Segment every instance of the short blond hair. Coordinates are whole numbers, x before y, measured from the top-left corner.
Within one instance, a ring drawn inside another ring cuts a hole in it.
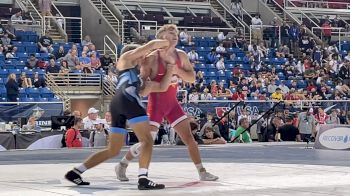
[[[161,34],[165,33],[163,32],[172,31],[176,31],[178,35],[178,30],[176,25],[174,24],[167,24],[163,26],[159,29],[158,30],[156,36],[157,39],[161,39]]]

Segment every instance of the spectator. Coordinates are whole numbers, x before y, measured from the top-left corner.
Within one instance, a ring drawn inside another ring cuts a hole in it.
[[[35,72],[33,77],[32,82],[34,86],[34,87],[39,88],[44,87],[46,86],[45,81],[43,78],[40,78],[38,72]]]
[[[38,0],[39,7],[41,12],[42,16],[51,16],[51,9],[52,1],[50,0]]]
[[[227,33],[225,36],[225,32],[220,32],[217,37],[217,41],[220,43],[222,43],[225,39],[226,41],[226,37]]]
[[[237,90],[234,94],[233,92],[231,99],[234,100],[241,100],[239,101],[245,100],[247,96],[245,95],[247,94],[242,93],[242,89],[241,88],[237,88]]]
[[[184,29],[184,31],[181,31],[179,35],[181,45],[191,45],[191,37],[188,33],[187,29]]]
[[[310,109],[305,112],[301,112],[298,117],[298,128],[301,134],[301,140],[305,141],[307,139],[311,139],[311,136],[315,136],[314,135],[316,131],[316,126],[315,128],[316,121],[313,115],[312,116],[313,110],[311,107]]]
[[[91,40],[91,37],[88,35],[86,35],[82,41],[81,45],[84,47],[84,46],[88,46],[92,44],[93,44]]]
[[[214,132],[212,127],[208,126],[207,126],[204,131],[203,140],[204,144],[225,144],[227,143],[225,139]]]
[[[91,52],[91,57],[90,55],[91,63],[91,68],[93,71],[97,70],[101,68],[101,64],[100,60],[96,55],[98,54],[95,52]]]
[[[258,14],[256,14],[255,17],[253,17],[251,21],[252,25],[253,36],[252,37],[253,41],[255,38],[255,42],[253,43],[261,43],[259,42],[263,41],[262,32],[262,27],[263,23]]]
[[[198,144],[204,144],[203,140],[202,139],[198,134],[198,128],[199,128],[197,123],[192,121],[191,120],[190,125],[192,135],[197,143]],[[177,134],[176,141],[176,145],[185,145],[184,143],[178,135]]]
[[[274,117],[273,117],[267,127],[267,134],[266,132],[267,136],[268,142],[274,142],[276,138],[276,134],[278,129],[280,128],[278,127],[281,127],[283,122],[281,118],[277,116],[276,116]]]
[[[61,62],[60,73],[61,75],[65,75],[71,72],[71,68],[68,66],[68,62],[66,60],[62,60]]]
[[[270,84],[268,86],[268,93],[272,94],[273,93],[275,92],[278,87],[275,83],[276,83],[275,80],[272,80]]]
[[[241,2],[237,1],[231,1],[230,9],[231,9],[233,15],[238,19],[242,19],[243,15],[242,12],[243,14],[242,10],[242,6]]]
[[[12,73],[8,76],[8,80],[6,84],[5,84],[7,95],[7,100],[10,102],[17,102],[19,91],[19,86],[17,82],[16,81],[16,75]]]
[[[65,140],[67,148],[78,148],[82,147],[82,137],[80,131],[81,127],[83,126],[81,118],[75,118],[74,120],[74,124],[72,128],[68,129],[65,136]]]
[[[281,81],[281,85],[280,83],[279,88],[280,88],[283,95],[287,94],[289,91],[290,90],[288,86],[285,85],[285,81]]]
[[[227,53],[225,48],[223,47],[223,43],[219,43],[219,46],[216,47],[216,53],[222,55],[223,56],[227,54],[225,53]]]
[[[76,49],[72,49],[70,53],[67,54],[64,58],[64,59],[67,63],[70,70],[74,71],[75,70],[79,70],[80,68],[80,64],[79,59],[77,55],[77,51]]]
[[[82,116],[81,112],[79,110],[75,110],[74,112],[73,110],[72,116],[74,116],[76,118],[81,118]]]
[[[112,123],[111,113],[110,112],[106,112],[104,116],[104,119],[101,119],[104,125],[104,128],[108,130],[109,130],[110,127]]]
[[[201,100],[212,100],[212,96],[209,92],[209,90],[210,89],[206,88],[202,91],[204,92],[201,94]]]
[[[252,143],[252,140],[248,131],[244,131],[249,128],[250,125],[248,119],[246,118],[241,118],[239,121],[239,126],[234,134],[234,135],[231,136],[230,140],[231,142],[240,143],[240,142],[247,143]]]
[[[21,88],[29,88],[33,87],[31,79],[26,77],[26,73],[24,72],[22,72],[20,77],[17,82],[18,83],[18,87]]]
[[[14,39],[15,37],[15,35],[13,34],[8,30],[0,23],[0,38],[4,36],[5,32],[6,33],[8,34],[10,39]]]
[[[293,125],[293,118],[291,117],[287,117],[286,120],[286,124],[278,128],[277,133],[277,140],[288,141],[295,141],[300,142],[302,141],[300,135],[298,128]]]
[[[283,45],[289,46],[289,27],[286,22],[283,22],[283,25],[281,27],[281,45],[285,46]]]
[[[16,58],[17,54],[16,56],[17,51],[17,47],[11,47],[13,48],[9,48],[7,52],[5,57],[7,58],[5,59],[11,59]]]
[[[215,49],[211,49],[211,52],[207,54],[206,63],[208,64],[212,64],[216,63],[218,59],[217,54]]]
[[[189,96],[189,101],[194,103],[198,103],[197,102],[199,99],[199,95],[196,89],[195,88]]]
[[[10,40],[9,35],[6,31],[3,36],[2,35],[0,42],[1,40],[2,45],[6,48],[11,47],[11,38]]]
[[[32,131],[39,132],[41,131],[41,127],[37,124],[36,119],[34,116],[31,116],[31,118],[30,116],[26,125],[23,125],[23,131]]]
[[[38,67],[38,61],[39,61],[35,56],[35,54],[30,54],[30,56],[28,60],[27,59],[26,67],[29,69],[34,69]]]
[[[90,56],[91,58],[91,55],[94,51],[96,53],[96,57],[99,58],[100,58],[100,54],[97,50],[96,52],[96,48],[94,44],[90,44],[89,47],[89,53],[88,51],[87,56]]]
[[[289,33],[288,33],[290,37],[289,36],[291,43],[291,50],[295,55],[297,52],[297,50],[299,41],[300,33],[300,29],[297,25],[297,23],[293,23],[293,26],[289,28]]]
[[[108,140],[108,131],[104,128],[104,124],[102,120],[96,120],[94,123],[95,128],[90,134],[89,140],[90,144],[90,147],[102,147],[107,146]]]
[[[88,112],[88,116],[83,119],[84,129],[86,129],[90,130],[94,129],[94,123],[97,119],[98,121],[98,114],[99,110],[96,109],[92,107],[93,108],[89,108]]]
[[[280,88],[278,88],[277,87],[276,92],[272,93],[271,98],[273,100],[278,101],[282,101],[283,99],[283,95]]]
[[[60,67],[57,65],[56,64],[55,59],[51,58],[49,62],[49,64],[46,69],[46,73],[59,73],[60,71]]]
[[[190,52],[189,51],[187,55],[188,57],[190,62],[193,63],[197,63],[199,62],[199,58],[198,54],[195,50],[195,46],[194,48],[193,46]]]
[[[80,65],[80,69],[85,73],[91,73],[93,72],[91,66],[91,59],[88,57],[87,56],[85,52],[82,52],[82,57],[79,58]]]
[[[20,10],[17,12],[13,15],[12,15],[10,20],[12,23],[13,24],[22,23],[23,19],[22,18],[22,11]]]
[[[107,72],[110,66],[111,67],[112,67],[114,63],[112,59],[108,53],[107,53],[101,57],[100,60],[101,64],[101,68]]]
[[[56,59],[59,60],[63,59],[66,55],[67,53],[65,51],[63,46],[59,46],[59,48],[56,54],[55,55]]]
[[[345,60],[342,66],[340,67],[339,72],[339,77],[343,80],[346,85],[350,86],[350,60]],[[349,53],[350,55],[350,52]]]
[[[54,50],[52,46],[53,42],[52,38],[49,36],[48,31],[39,39],[38,45],[41,52],[48,53],[53,53]]]
[[[334,109],[332,109],[331,114],[330,113],[329,117],[326,122],[328,124],[340,124],[340,120],[338,116],[337,111]]]
[[[331,42],[332,31],[331,27],[332,29],[332,27],[329,21],[327,19],[322,26],[322,29],[324,40],[329,46]]]
[[[220,58],[216,63],[216,68],[219,70],[225,70],[225,65],[224,58],[222,55]]]

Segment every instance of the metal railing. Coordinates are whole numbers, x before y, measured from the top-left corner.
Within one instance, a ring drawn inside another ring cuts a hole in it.
[[[300,0],[284,0],[284,3],[285,7],[289,7],[310,8],[323,8],[330,9],[328,8],[335,9],[350,9],[350,3],[342,2],[338,2],[322,1],[318,1]],[[341,7],[337,8],[338,7],[334,7],[334,5],[341,5]]]
[[[75,73],[69,73],[65,74],[59,73],[50,73],[45,75],[51,79],[52,83],[53,81],[57,86],[62,87],[77,87],[78,90],[83,90],[82,87],[85,91],[86,90],[90,88],[84,88],[85,87],[98,87],[99,90],[101,86],[101,75],[99,74],[95,74]],[[69,90],[66,88],[62,90]]]
[[[278,27],[278,43],[276,45],[278,46],[281,42],[281,26],[265,25],[250,25],[250,29],[249,27],[250,33],[250,44],[252,44],[252,40],[253,38],[252,36],[254,29],[258,28],[261,30],[255,30],[258,31],[262,31],[257,33],[261,33],[261,37],[263,40],[264,34],[264,29],[269,28],[273,28],[274,31],[276,27],[277,29]],[[258,44],[260,43],[255,43]]]
[[[47,85],[55,94],[57,96],[62,100],[63,100],[63,104],[64,110],[70,110],[71,108],[71,101],[70,99],[65,93],[57,84],[55,80],[56,76],[52,74],[46,74],[45,76],[45,80]]]
[[[94,5],[94,1],[91,1],[94,6],[95,4],[95,6],[100,12],[102,17],[103,17],[108,21],[107,17],[106,19],[105,16],[103,14],[103,9],[106,9],[112,16],[117,23],[118,28],[116,29],[115,29],[118,35],[120,35],[120,22],[119,20],[115,15],[102,0],[99,0],[100,6],[99,8],[95,3]],[[112,24],[109,23],[109,24],[112,28]]]
[[[116,85],[115,81],[109,77],[106,76],[103,81],[103,89],[102,87],[103,95],[106,96],[113,96],[115,95]]]
[[[142,31],[146,26],[148,27],[152,27],[154,26],[157,30],[158,28],[158,22],[156,21],[139,20],[123,20],[122,23],[122,43],[125,43],[125,25],[126,23],[133,24],[131,23],[136,23],[136,28],[139,34],[142,35]]]
[[[332,27],[331,28],[325,27],[312,27],[312,32],[316,32],[315,31],[316,29],[321,30],[331,30],[332,37],[334,35],[338,35],[338,48],[340,51],[341,47],[341,43],[342,39],[341,41],[342,35],[341,37],[342,33],[344,35],[350,35],[350,32],[343,32],[344,28],[340,28]],[[322,41],[324,37],[324,33],[322,31],[320,35],[321,39]],[[317,33],[313,33],[315,34]]]
[[[57,24],[56,23],[57,28],[61,35],[63,35],[66,42],[69,41],[73,42],[80,43],[82,39],[82,18],[80,17],[71,17],[51,16],[43,16],[44,23],[46,23],[46,21],[52,20],[56,22]],[[44,25],[43,30],[43,32],[46,32],[48,26]]]
[[[224,3],[223,3],[219,0],[211,0],[217,2],[224,10],[224,15],[225,15],[224,17],[228,14],[230,16],[236,20],[237,24],[239,24],[243,29],[243,33],[245,36],[246,31],[247,30],[245,29],[250,27],[246,24],[241,22],[237,17],[232,14],[230,10],[226,7]],[[216,13],[216,11],[213,13],[215,13],[222,19],[220,20],[227,21],[226,18],[224,18],[220,17],[220,14]],[[216,9],[212,8],[212,12],[213,11]]]
[[[116,62],[118,58],[117,50],[117,46],[113,41],[108,35],[105,35],[104,38],[104,46],[103,51],[105,55],[107,52],[108,51],[112,59],[115,59]],[[109,45],[111,44],[112,46]]]

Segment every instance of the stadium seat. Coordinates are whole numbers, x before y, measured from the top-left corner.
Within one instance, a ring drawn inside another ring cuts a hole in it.
[[[28,96],[28,97],[33,98],[40,98],[40,92],[38,88],[28,88],[27,87],[26,92]]]
[[[20,88],[19,91],[19,98],[27,98],[27,93],[25,89],[24,88]]]

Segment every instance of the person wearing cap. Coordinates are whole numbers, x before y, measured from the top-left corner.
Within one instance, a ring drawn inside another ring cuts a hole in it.
[[[300,132],[301,138],[301,140],[310,139],[312,135],[316,132],[316,122],[315,117],[311,114],[313,114],[313,108],[309,108],[311,109],[306,109],[306,112],[301,112],[298,117],[298,128]]]
[[[271,98],[276,101],[282,101],[283,99],[283,93],[282,95],[281,90],[282,89],[278,88],[277,87],[276,92],[272,93]]]
[[[107,146],[108,138],[108,132],[104,127],[104,123],[102,119],[97,119],[97,120],[93,122],[94,126],[95,126],[95,130],[93,130],[90,134],[89,143],[90,141],[90,147],[96,147]]]
[[[94,129],[94,123],[98,118],[98,114],[99,110],[98,110],[93,107],[91,108],[89,108],[87,117],[86,117],[83,119],[84,129],[90,130]]]

